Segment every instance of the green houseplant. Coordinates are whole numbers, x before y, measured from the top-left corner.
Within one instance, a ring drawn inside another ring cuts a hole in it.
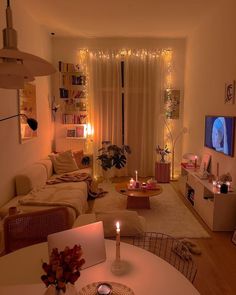
[[[123,145],[120,147],[111,143],[110,141],[104,141],[102,142],[102,146],[103,147],[98,150],[99,155],[98,155],[97,159],[100,163],[101,166],[103,170],[107,171],[107,170],[112,168],[113,167],[119,169],[123,168],[126,164],[127,160],[126,155],[126,153],[130,154],[131,150],[129,146],[127,145]]]

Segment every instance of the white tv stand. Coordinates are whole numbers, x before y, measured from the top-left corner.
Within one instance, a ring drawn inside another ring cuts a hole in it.
[[[197,171],[194,168],[188,169],[181,166],[181,175],[179,179],[179,187],[182,194],[192,203],[193,207],[200,216],[209,227],[213,231],[233,231],[236,227],[236,195],[235,191],[224,194],[220,193],[219,190],[206,180],[201,179],[196,175]]]

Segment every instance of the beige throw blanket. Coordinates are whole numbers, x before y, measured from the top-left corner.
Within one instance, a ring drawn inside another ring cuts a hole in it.
[[[47,185],[38,189],[33,190],[19,201],[19,205],[38,206],[64,206],[69,207],[74,209],[77,216],[84,213],[84,208],[87,208],[87,198],[88,196],[84,194],[84,190],[75,185],[74,182],[86,182],[88,189],[88,193],[90,198],[94,198],[103,196],[106,192],[101,189],[98,189],[92,180],[88,173],[74,173],[72,174],[64,174],[60,176],[54,178],[47,181]],[[56,185],[61,183],[67,183],[62,186]]]
[[[87,209],[87,199],[84,195],[84,191],[77,189],[69,185],[61,187],[53,186],[46,186],[36,190],[36,189],[18,201],[20,205],[39,206],[64,206],[68,207],[73,208],[77,216],[83,213],[85,207]]]
[[[104,194],[109,193],[100,188],[98,188],[97,183],[93,181],[90,175],[86,173],[80,173],[76,172],[74,173],[67,173],[60,176],[56,177],[53,179],[47,181],[46,183],[50,185],[55,184],[66,182],[77,182],[84,181],[87,183],[88,189],[88,199],[93,199],[104,196]]]

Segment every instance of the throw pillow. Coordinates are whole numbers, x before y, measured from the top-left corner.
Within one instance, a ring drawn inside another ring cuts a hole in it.
[[[80,151],[74,151],[73,154],[74,158],[79,169],[83,169],[84,167],[82,163],[82,162],[84,155],[83,150],[78,150]]]
[[[71,150],[70,150],[56,154],[53,154],[49,155],[50,160],[51,159],[55,173],[57,174],[61,174],[74,171],[78,169],[78,167],[76,163]]]
[[[116,233],[116,227],[115,225],[118,220],[120,222],[121,230],[120,229],[121,236],[139,236],[143,234],[145,229],[136,211],[122,210],[118,210],[118,211],[96,212],[95,211],[97,221],[103,221],[104,229],[104,236],[107,237],[115,237]]]

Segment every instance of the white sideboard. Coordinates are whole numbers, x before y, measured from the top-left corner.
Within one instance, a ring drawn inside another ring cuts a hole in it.
[[[195,210],[209,227],[213,231],[233,231],[236,227],[236,195],[235,191],[231,191],[226,194],[222,194],[217,187],[213,186],[208,180],[204,180],[199,177],[197,173],[194,169],[187,169],[181,166],[181,175],[179,178],[179,187],[181,192],[189,201],[192,205]]]

